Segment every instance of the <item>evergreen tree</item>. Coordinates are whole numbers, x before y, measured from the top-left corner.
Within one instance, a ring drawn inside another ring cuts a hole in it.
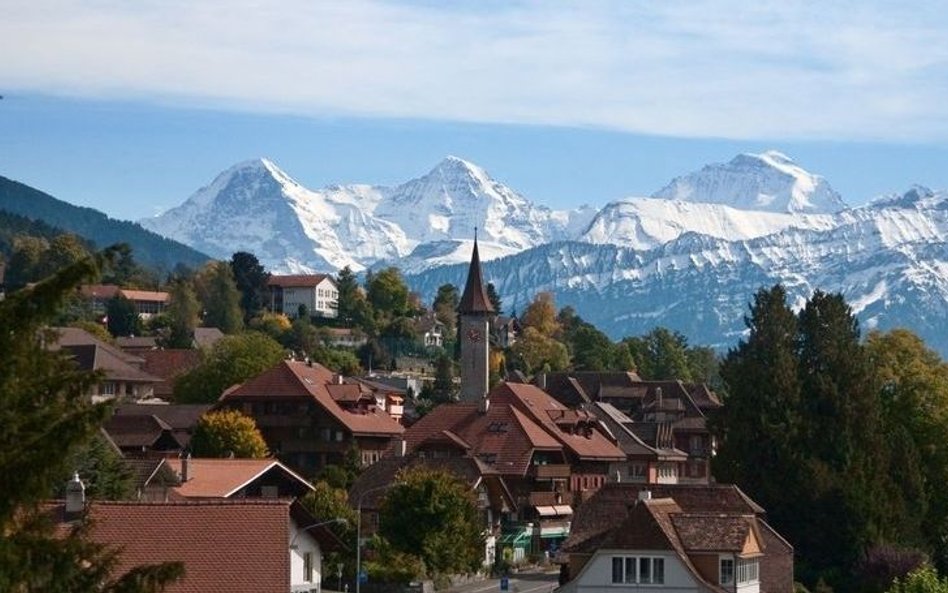
[[[502,302],[496,288],[492,282],[488,282],[485,288],[488,299],[494,309],[494,312],[498,315],[502,315]]]
[[[208,281],[208,297],[204,304],[205,313],[204,325],[208,327],[216,327],[226,334],[233,334],[243,329],[243,313],[240,307],[240,293],[237,288],[230,266],[222,262],[217,262],[211,265]]]
[[[171,285],[169,304],[165,312],[169,324],[167,337],[164,341],[164,345],[169,348],[190,348],[193,340],[194,331],[198,324],[200,315],[200,306],[189,281],[178,279]]]
[[[139,335],[142,333],[142,325],[141,320],[136,310],[134,303],[121,294],[118,294],[106,303],[107,326],[110,334],[116,337]]]
[[[360,313],[364,306],[360,308],[360,303],[364,303],[364,297],[360,289],[355,275],[349,266],[345,266],[339,273],[336,279],[336,284],[338,296],[337,303],[337,317],[345,327],[350,327],[354,324],[361,325]]]
[[[84,395],[99,379],[98,374],[80,371],[64,353],[49,351],[43,346],[53,338],[44,328],[67,296],[82,283],[95,281],[105,257],[79,259],[31,288],[13,292],[0,305],[0,392],[0,488],[0,590],[24,592],[56,592],[157,591],[183,573],[180,563],[140,568],[116,580],[109,574],[116,562],[115,553],[88,541],[80,529],[62,537],[55,535],[38,508],[69,469],[66,465],[75,453],[96,436],[110,409],[107,404],[92,404]]]
[[[268,284],[270,276],[254,254],[241,251],[233,254],[229,264],[233,275],[236,286],[241,295],[240,305],[244,313],[244,320],[249,323],[250,319],[260,314],[269,303],[269,291]]]
[[[436,361],[435,377],[432,387],[432,401],[436,404],[456,401],[458,389],[454,382],[455,373],[454,362],[450,356],[443,354]]]
[[[432,308],[436,319],[445,325],[445,331],[446,335],[454,335],[456,331],[457,314],[457,310],[460,298],[460,294],[458,288],[454,285],[449,283],[439,286],[437,294],[432,304]]]

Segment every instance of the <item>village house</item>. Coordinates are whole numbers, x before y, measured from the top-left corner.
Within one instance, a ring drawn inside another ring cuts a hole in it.
[[[340,544],[324,525],[333,518],[315,518],[298,504],[286,499],[229,499],[159,502],[85,502],[83,485],[77,475],[68,486],[66,500],[46,504],[43,508],[53,521],[58,533],[64,535],[79,524],[81,519],[89,519],[87,535],[93,542],[119,549],[114,574],[121,575],[140,565],[168,562],[182,562],[185,572],[183,578],[167,587],[167,593],[204,593],[208,591],[227,591],[233,593],[253,593],[320,592],[323,575],[323,552]]]
[[[678,381],[643,381],[633,372],[570,372],[538,375],[537,382],[544,390],[568,407],[585,409],[610,426],[610,431],[630,433],[643,445],[654,451],[655,455],[646,460],[642,455],[632,455],[623,478],[644,477],[648,482],[667,483],[707,483],[711,478],[710,463],[715,447],[714,439],[707,425],[707,416],[722,405],[715,394],[703,384],[689,384]],[[623,434],[620,438],[629,441]]]
[[[352,451],[364,467],[376,462],[389,447],[392,439],[402,434],[405,429],[386,412],[384,405],[380,405],[375,392],[363,382],[343,377],[316,363],[283,361],[254,378],[225,392],[216,407],[241,411],[255,420],[271,452],[292,469],[306,477],[313,477],[329,465],[341,465]]]
[[[311,317],[320,317],[335,318],[337,314],[338,291],[335,282],[332,277],[326,274],[312,274],[308,275],[271,275],[267,283],[270,290],[270,310],[275,313],[282,313],[291,318],[296,317],[303,306]]]
[[[140,357],[129,354],[95,337],[91,334],[79,328],[63,327],[53,328],[54,338],[47,346],[51,351],[60,351],[70,357],[80,369],[87,371],[97,371],[103,374],[103,379],[93,387],[87,395],[94,401],[113,399],[136,401],[153,397],[155,385],[161,382],[161,379],[143,371],[144,360]]]
[[[764,519],[764,511],[735,486],[648,485],[614,482],[603,487],[576,512],[570,536],[557,559],[562,564],[560,593],[605,593],[618,587],[633,587],[637,590],[730,593],[790,593],[793,589],[793,549]]]
[[[170,301],[170,296],[168,292],[127,289],[114,285],[107,285],[98,284],[94,285],[82,285],[79,290],[81,297],[85,299],[92,313],[99,316],[105,315],[108,301],[119,296],[127,299],[132,302],[140,318],[147,319],[164,311]]]

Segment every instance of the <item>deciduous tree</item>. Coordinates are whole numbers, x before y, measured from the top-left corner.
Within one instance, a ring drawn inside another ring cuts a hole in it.
[[[215,343],[200,365],[177,378],[174,385],[174,398],[177,403],[213,403],[218,399],[225,389],[255,376],[280,362],[284,356],[284,350],[282,346],[267,336],[257,332],[249,331],[238,335],[226,336]]]
[[[245,315],[244,319],[246,323],[265,309],[269,301],[269,293],[268,282],[270,276],[254,254],[247,252],[240,251],[234,253],[229,263],[236,286],[241,295],[240,300],[240,305]]]
[[[483,553],[483,526],[472,489],[457,477],[447,472],[419,466],[402,470],[384,498],[380,511],[380,533],[396,550],[421,557],[430,575],[471,572],[480,567]]]
[[[247,416],[236,410],[221,410],[203,415],[197,423],[191,442],[192,453],[197,457],[224,458],[230,457],[243,458],[263,458],[268,456],[267,446],[253,418]]]

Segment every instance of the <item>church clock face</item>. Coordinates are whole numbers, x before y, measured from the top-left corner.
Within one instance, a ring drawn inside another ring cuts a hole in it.
[[[480,331],[472,327],[467,333],[467,337],[469,341],[473,343],[479,343],[482,339],[482,335]]]

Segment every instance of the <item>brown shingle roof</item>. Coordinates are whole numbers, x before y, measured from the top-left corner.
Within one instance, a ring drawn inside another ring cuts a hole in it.
[[[754,516],[748,515],[720,514],[695,514],[674,514],[671,519],[680,540],[687,551],[702,552],[731,552],[738,553],[742,551],[750,531]]]
[[[404,428],[384,411],[375,409],[361,413],[344,409],[333,399],[327,387],[334,382],[335,375],[328,369],[316,363],[309,364],[295,361],[284,361],[222,395],[221,401],[257,400],[261,398],[290,399],[301,399],[313,400],[350,431],[354,434],[365,435],[394,435],[404,433]]]
[[[172,428],[155,415],[122,415],[116,414],[107,420],[104,427],[110,438],[121,448],[142,447],[152,447],[164,436],[173,440]],[[180,442],[176,448],[180,448]]]
[[[331,280],[333,279],[327,274],[310,274],[306,275],[270,275],[268,282],[268,286],[273,286],[285,288],[310,287],[315,287],[324,280],[328,278]]]
[[[765,511],[735,485],[685,485],[624,483],[610,482],[601,487],[592,497],[577,509],[571,528],[571,533],[564,547],[580,545],[587,540],[602,535],[614,527],[617,520],[626,516],[642,490],[649,491],[654,498],[672,498],[684,513],[722,513],[748,515],[761,515]]]
[[[496,313],[489,299],[483,282],[477,242],[475,238],[468,274],[464,291],[459,301],[458,310],[460,314],[485,314]]]
[[[181,580],[165,589],[166,593],[205,593],[209,591],[226,591],[230,593],[284,593],[290,590],[290,555],[288,550],[290,517],[290,502],[285,500],[225,500],[210,502],[200,501],[151,503],[139,502],[95,502],[88,505],[91,522],[90,537],[94,541],[121,549],[115,574],[120,575],[139,565],[175,561],[184,562],[185,574]],[[49,510],[61,521],[63,508],[59,505]]]

